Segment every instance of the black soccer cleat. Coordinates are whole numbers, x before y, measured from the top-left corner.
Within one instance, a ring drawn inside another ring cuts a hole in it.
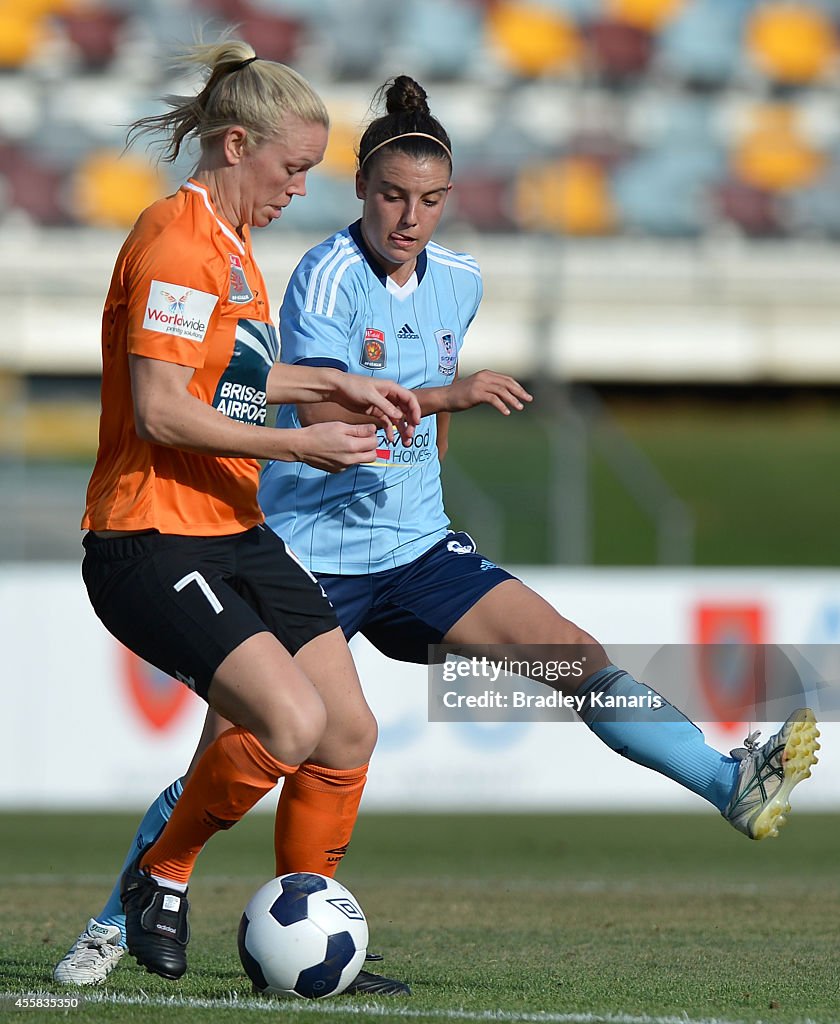
[[[352,983],[344,990],[343,994],[390,996],[411,996],[411,989],[406,983],[366,971],[362,969]]]
[[[189,903],[185,893],[159,885],[138,865],[144,851],[141,851],[122,876],[120,896],[126,917],[126,940],[129,953],[149,972],[176,981],[187,971],[186,949],[190,936],[188,917]]]

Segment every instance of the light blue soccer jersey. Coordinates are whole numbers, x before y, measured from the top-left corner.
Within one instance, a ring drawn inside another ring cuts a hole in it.
[[[475,260],[431,242],[418,258],[415,275],[401,288],[385,275],[365,245],[358,222],[307,252],[289,282],[280,313],[281,361],[334,367],[354,373],[395,380],[410,389],[451,384],[464,336],[476,312],[482,293],[481,275]],[[436,416],[422,419],[409,446],[387,440],[383,429],[379,431],[376,462],[332,474],[298,463],[270,462],[263,471],[258,499],[268,522],[311,571],[339,574],[366,574],[405,565],[445,536],[449,522],[444,512],[436,438]],[[295,407],[283,406],[278,413],[277,427],[300,427]]]

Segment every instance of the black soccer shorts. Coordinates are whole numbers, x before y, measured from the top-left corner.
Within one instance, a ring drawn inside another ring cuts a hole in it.
[[[194,537],[146,533],[107,538],[88,533],[83,540],[85,554],[81,570],[93,608],[107,629],[123,644],[146,661],[184,683],[206,700],[208,687],[221,662],[246,639],[260,632],[271,631],[292,656],[311,639],[338,627],[337,619],[325,592],[273,531],[261,524],[245,532],[224,537]]]

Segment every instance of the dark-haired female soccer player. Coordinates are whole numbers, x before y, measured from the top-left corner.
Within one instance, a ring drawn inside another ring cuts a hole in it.
[[[706,799],[736,828],[755,840],[776,834],[788,810],[790,789],[807,776],[818,746],[814,716],[807,708],[798,711],[761,747],[754,739],[728,757],[708,746],[701,731],[669,704],[620,722],[598,708],[600,696],[647,697],[651,690],[611,663],[599,644],[516,578],[481,555],[467,534],[449,532],[441,494],[439,452],[445,448],[449,413],[488,403],[506,413],[531,399],[514,379],[487,371],[462,379],[457,376],[458,354],[482,295],[480,271],[473,259],[432,242],[451,188],[452,154],[449,136],[429,111],[423,88],[403,75],[386,90],[387,113],[372,122],[361,139],[355,189],[363,204],[361,219],[307,252],[292,276],[281,311],[282,360],[299,366],[324,367],[401,382],[418,396],[423,417],[411,441],[392,440],[380,429],[375,462],[332,475],[302,464],[269,462],[261,476],[260,500],[268,522],[314,573],[332,602],[347,638],[360,631],[383,653],[399,660],[426,663],[428,645],[552,645],[586,649],[588,672],[576,693],[591,696],[581,717],[600,740],[624,756],[661,773]],[[310,797],[298,774],[287,779],[277,808],[277,851]],[[328,404],[284,406],[277,426],[298,429],[332,418],[369,422]]]

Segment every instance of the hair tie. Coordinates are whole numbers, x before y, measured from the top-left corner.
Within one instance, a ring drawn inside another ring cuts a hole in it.
[[[256,55],[242,61],[230,69],[230,73],[234,73],[244,68],[252,63],[258,59]]]
[[[420,137],[430,139],[439,145],[445,152],[449,158],[450,162],[454,164],[451,151],[441,140],[434,136],[423,132],[407,132],[387,139],[370,150],[360,164],[360,171],[373,154],[383,147],[395,141],[408,137]]]

